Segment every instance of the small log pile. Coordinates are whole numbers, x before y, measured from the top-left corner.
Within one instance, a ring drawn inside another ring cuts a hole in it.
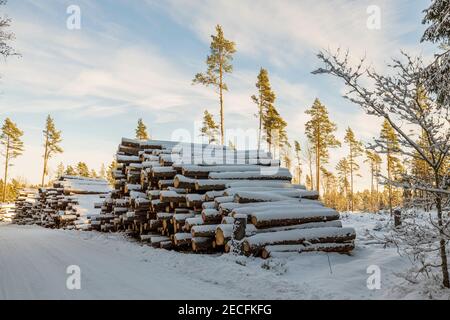
[[[94,179],[79,177],[67,176],[63,176],[56,181],[51,188],[40,188],[36,191],[22,190],[16,202],[17,209],[18,213],[14,222],[17,224],[34,224],[49,228],[58,228],[84,230],[91,230],[91,219],[95,213],[94,206],[95,201],[100,202],[100,197],[104,197],[111,191],[106,181],[99,179]]]
[[[4,222],[8,223],[12,221],[13,220],[16,213],[15,206],[15,204],[13,203],[1,203],[0,206],[0,222]]]
[[[267,258],[273,256],[298,252],[318,251],[348,253],[354,249],[355,230],[342,227],[338,212],[323,206],[316,191],[306,191],[304,186],[291,183],[292,176],[287,169],[281,168],[279,160],[273,160],[270,153],[253,151],[237,151],[220,146],[189,144],[161,141],[140,141],[123,138],[116,155],[118,167],[113,173],[115,180],[114,191],[96,206],[101,209],[101,214],[91,223],[93,228],[102,231],[125,231],[156,248],[202,253],[215,252],[235,252]]]

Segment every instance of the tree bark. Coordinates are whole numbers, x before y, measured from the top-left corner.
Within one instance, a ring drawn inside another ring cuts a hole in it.
[[[5,202],[6,200],[7,183],[7,179],[9,162],[9,158],[10,140],[8,135],[7,142],[5,160],[5,169],[4,178],[3,193],[2,202]]]
[[[392,186],[390,182],[389,182],[388,186],[389,204],[390,214],[392,218],[393,213],[392,206]],[[391,164],[390,155],[390,151],[388,148],[387,153],[387,163],[388,179],[391,180]]]
[[[41,186],[44,187],[45,183],[45,177],[47,169],[48,159],[48,134],[46,137],[45,147],[44,158],[44,166],[43,170]]]
[[[445,235],[443,231],[444,225],[442,217],[442,195],[438,193],[436,196],[436,205],[438,220],[440,239],[440,254],[442,263],[441,267],[443,279],[443,286],[450,289],[450,283],[448,265],[446,249],[446,242]],[[439,171],[435,169],[434,175],[435,173],[435,180],[436,188],[440,187],[440,182]]]
[[[220,81],[219,85],[220,103],[220,109],[221,127],[221,144],[224,145],[224,115],[223,96],[223,70],[222,53],[220,53],[220,57],[219,76]]]

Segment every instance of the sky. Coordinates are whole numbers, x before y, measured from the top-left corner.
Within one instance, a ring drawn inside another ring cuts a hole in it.
[[[23,56],[0,61],[0,121],[9,116],[24,132],[25,153],[14,162],[11,175],[24,178],[31,183],[39,183],[43,164],[42,130],[48,113],[54,118],[58,129],[62,130],[64,153],[53,158],[50,163],[51,173],[62,162],[67,165],[83,161],[96,170],[104,163],[110,163],[122,137],[133,137],[138,118],[143,118],[153,139],[170,140],[179,129],[187,130],[194,138],[198,137],[198,124],[206,108],[218,118],[219,108],[217,96],[213,89],[191,84],[194,75],[206,69],[204,62],[209,51],[210,36],[217,24],[221,24],[227,38],[236,42],[237,52],[234,57],[234,73],[225,77],[230,91],[225,94],[225,124],[228,129],[257,129],[256,106],[249,97],[256,92],[255,81],[261,67],[268,69],[272,86],[277,96],[276,107],[288,123],[288,137],[305,143],[304,125],[308,118],[305,113],[317,96],[329,110],[330,117],[338,126],[337,136],[342,142],[347,126],[351,127],[359,139],[366,143],[379,134],[381,123],[341,97],[345,90],[340,82],[326,76],[311,75],[311,71],[320,66],[316,54],[322,49],[348,49],[355,59],[365,56],[375,69],[384,71],[391,58],[399,56],[401,50],[430,57],[434,49],[419,43],[425,27],[421,23],[423,10],[430,5],[430,0],[370,0],[276,0],[96,0],[67,1],[11,0],[1,11],[13,19],[11,29],[17,37],[12,44]],[[67,27],[68,7],[73,5],[80,7],[80,29],[71,30]],[[361,189],[369,186],[368,168],[363,163],[361,169],[362,178],[357,178],[356,187]],[[329,169],[333,169],[338,160],[346,155],[346,148],[331,151]],[[369,28],[367,24],[373,16],[373,6],[379,9],[379,28]]]

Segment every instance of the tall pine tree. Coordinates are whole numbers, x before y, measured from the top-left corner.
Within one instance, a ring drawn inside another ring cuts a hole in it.
[[[387,186],[388,192],[388,198],[390,214],[392,215],[393,211],[393,187],[391,182],[395,180],[395,176],[401,166],[400,159],[399,160],[398,155],[400,148],[397,135],[395,131],[386,119],[383,123],[381,132],[380,137],[381,142],[386,146],[386,155],[387,173],[387,177],[389,182]]]
[[[381,169],[382,158],[375,152],[370,150],[366,150],[366,159],[364,162],[369,164],[370,168],[371,176],[371,207],[374,212],[377,212],[379,208],[378,206],[379,200],[379,176]]]
[[[286,147],[291,147],[288,141],[287,130],[286,132],[287,123],[281,116],[275,106],[271,104],[268,108],[263,116],[263,128],[265,133],[266,141],[268,145],[269,151],[275,153],[276,149],[281,150]]]
[[[346,209],[348,210],[350,206],[349,207],[350,199],[350,195],[349,190],[350,184],[349,182],[350,166],[348,161],[347,158],[342,158],[338,163],[336,167],[336,169],[338,172],[339,182],[341,190],[341,192],[344,196],[346,199]]]
[[[139,119],[138,122],[136,130],[135,129],[136,135],[136,139],[141,140],[149,140],[150,138],[148,132],[147,133],[147,128],[142,119]]]
[[[208,140],[210,144],[219,142],[217,140],[217,136],[219,132],[219,126],[215,121],[213,115],[206,110],[204,111],[203,124],[203,125],[201,129],[201,135],[208,138]]]
[[[216,35],[211,36],[212,40],[210,48],[210,54],[206,59],[207,71],[204,73],[197,73],[193,81],[193,84],[201,84],[214,87],[218,91],[220,106],[220,122],[221,144],[224,145],[224,103],[223,92],[229,90],[224,80],[224,75],[233,71],[233,67],[231,63],[233,59],[233,55],[236,51],[234,42],[226,39],[221,26],[217,24],[216,29]]]
[[[257,78],[256,86],[258,90],[258,94],[252,96],[252,100],[257,104],[258,109],[258,113],[257,115],[259,120],[258,139],[258,151],[261,147],[263,124],[264,115],[274,103],[276,98],[275,94],[272,90],[270,83],[268,72],[265,68],[261,68],[260,72]]]
[[[82,162],[77,163],[76,172],[79,176],[84,177],[90,177],[91,175],[91,173],[86,163]]]
[[[335,138],[334,133],[337,129],[336,124],[332,122],[329,118],[328,110],[326,108],[317,98],[310,109],[306,111],[306,114],[310,115],[311,119],[306,124],[305,128],[306,134],[314,150],[316,170],[316,180],[315,185],[317,191],[320,191],[320,176],[322,165],[328,162],[329,156],[329,149],[341,146],[341,143]]]
[[[1,132],[0,139],[0,144],[3,145],[3,154],[5,158],[3,193],[2,200],[4,202],[6,198],[6,190],[8,182],[8,170],[11,165],[12,167],[12,160],[23,154],[24,146],[22,140],[23,132],[18,128],[16,124],[12,122],[9,118],[6,118]]]
[[[350,195],[349,193],[350,201],[350,207],[351,211],[354,211],[354,178],[355,174],[359,171],[360,167],[356,159],[361,156],[363,152],[363,146],[361,142],[356,139],[354,133],[350,127],[347,127],[346,133],[344,141],[348,145],[349,149],[348,160],[350,172]]]
[[[48,163],[52,156],[59,153],[62,153],[63,151],[59,144],[60,144],[62,140],[61,135],[61,131],[58,131],[55,127],[54,120],[48,115],[46,122],[46,127],[44,131],[43,130],[44,136],[44,156],[43,154],[44,162],[41,186],[43,187],[45,183],[45,177],[48,173]]]
[[[301,184],[302,169],[301,154],[301,146],[299,141],[295,140],[294,143],[295,156],[297,161],[297,167],[298,179],[298,183]]]

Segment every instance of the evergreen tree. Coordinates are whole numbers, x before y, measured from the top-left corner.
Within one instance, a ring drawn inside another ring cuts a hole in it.
[[[107,177],[107,173],[106,168],[104,163],[102,163],[101,168],[99,173],[99,177],[103,179],[106,179]]]
[[[58,165],[56,173],[57,177],[58,178],[64,175],[65,169],[65,167],[63,163],[62,162]]]
[[[136,131],[136,139],[141,140],[148,140],[150,139],[149,135],[147,131],[147,128],[142,119],[140,119],[139,118],[137,127],[135,131]]]
[[[201,135],[207,137],[210,144],[215,143],[217,142],[217,138],[219,127],[216,123],[212,114],[205,110],[204,113],[203,122],[203,126],[201,129]]]
[[[268,108],[263,116],[263,126],[270,153],[271,152],[274,151],[278,148],[278,149],[282,149],[285,147],[290,146],[288,139],[287,133],[286,129],[287,125],[286,121],[281,117],[274,105],[269,105]]]
[[[61,135],[61,131],[56,130],[54,120],[48,115],[46,122],[46,127],[44,131],[43,130],[44,136],[44,156],[43,154],[44,161],[44,165],[43,169],[41,186],[43,187],[45,183],[45,177],[48,173],[48,162],[54,154],[62,153],[63,151],[59,144],[60,144],[62,140]]]
[[[295,154],[297,162],[298,182],[299,184],[301,184],[302,169],[301,156],[301,147],[300,143],[296,140],[294,142],[294,146]]]
[[[312,117],[306,124],[306,134],[314,149],[314,152],[316,164],[316,190],[320,192],[320,172],[323,164],[328,162],[329,156],[328,148],[335,148],[341,146],[341,143],[335,138],[334,133],[337,129],[336,124],[332,122],[329,118],[328,112],[325,106],[317,98],[311,108],[305,112]]]
[[[107,173],[107,180],[111,186],[114,186],[115,182],[115,180],[113,172],[117,169],[118,165],[116,160],[113,160],[111,164],[108,166]]]
[[[366,159],[364,162],[369,164],[370,168],[371,176],[371,190],[370,188],[371,196],[371,210],[377,212],[379,208],[378,205],[379,201],[378,197],[379,193],[379,176],[381,169],[382,158],[375,152],[370,150],[366,150]]]
[[[90,178],[97,178],[99,177],[97,173],[94,169],[91,169],[89,175]]]
[[[308,164],[309,170],[309,188],[308,186],[308,182],[307,185],[308,189],[310,190],[314,190],[315,189],[314,186],[313,171],[314,153],[312,148],[309,142],[308,141],[306,147],[305,152],[305,156]]]
[[[258,90],[258,94],[252,96],[252,100],[257,104],[258,110],[259,127],[258,132],[258,150],[260,150],[261,146],[263,123],[264,114],[268,112],[269,108],[274,104],[276,96],[271,87],[268,72],[266,69],[261,68],[260,72],[257,78],[256,86]]]
[[[6,189],[8,182],[8,170],[11,165],[12,167],[12,160],[23,154],[24,146],[22,140],[23,132],[18,128],[16,124],[12,122],[9,118],[6,118],[1,132],[0,139],[0,144],[3,145],[3,154],[5,158],[4,177],[3,194],[2,201],[4,202],[6,199]]]
[[[401,166],[400,160],[397,155],[400,151],[400,148],[397,135],[393,128],[386,119],[383,123],[380,138],[381,141],[386,147],[387,177],[389,181],[387,185],[389,201],[389,208],[391,216],[393,212],[393,190],[392,181],[394,181],[396,173],[398,173]]]
[[[310,176],[311,175],[306,175],[305,181],[306,187],[309,190],[313,190],[314,188],[313,183],[312,185],[312,180]]]
[[[359,171],[360,167],[357,162],[357,158],[361,156],[363,152],[363,146],[361,142],[356,139],[354,133],[349,126],[346,131],[345,139],[344,140],[346,144],[347,144],[349,148],[348,161],[350,172],[350,192],[349,196],[350,198],[351,208],[350,206],[351,211],[354,211],[354,201],[353,197],[354,191],[354,175]]]
[[[90,177],[91,172],[90,171],[86,163],[82,162],[80,162],[77,164],[76,171],[77,175],[81,176],[82,177]]]
[[[71,165],[67,166],[65,173],[65,175],[71,176],[75,176],[77,175],[77,171],[72,167],[74,166],[69,166]]]
[[[212,39],[210,49],[210,54],[206,59],[207,71],[204,73],[197,73],[193,81],[193,84],[202,84],[206,86],[212,86],[219,92],[220,112],[220,122],[221,144],[224,145],[224,105],[223,92],[229,90],[224,80],[224,75],[233,71],[233,67],[231,63],[233,59],[233,55],[236,51],[235,47],[235,43],[226,39],[221,26],[217,24],[216,29],[216,35],[211,36]]]
[[[349,182],[350,166],[348,161],[345,157],[338,162],[336,169],[338,172],[339,180],[341,191],[344,195],[346,199],[346,210],[350,209],[349,208],[350,197],[349,192],[350,183]]]

